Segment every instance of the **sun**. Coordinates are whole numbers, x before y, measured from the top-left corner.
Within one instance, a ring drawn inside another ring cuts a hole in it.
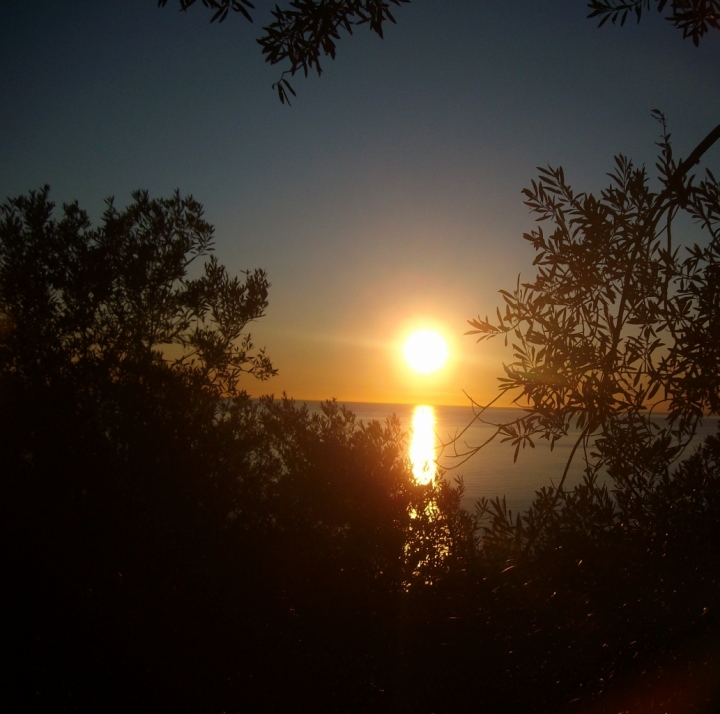
[[[448,345],[444,339],[437,331],[426,329],[414,332],[405,341],[403,350],[404,356],[409,366],[415,371],[422,374],[428,374],[436,371],[444,365],[449,355]]]

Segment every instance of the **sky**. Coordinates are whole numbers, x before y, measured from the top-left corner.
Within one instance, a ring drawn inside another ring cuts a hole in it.
[[[96,222],[109,195],[122,207],[138,187],[159,198],[178,188],[203,203],[207,220],[216,227],[216,254],[232,273],[259,267],[267,271],[271,285],[267,314],[249,327],[256,345],[264,346],[280,375],[262,384],[248,377],[242,386],[254,395],[285,392],[296,399],[467,405],[467,394],[481,402],[493,399],[508,353],[499,342],[476,344],[466,320],[495,313],[500,290],[532,276],[532,249],[521,237],[535,224],[520,195],[542,166],[562,166],[575,191],[600,191],[618,153],[653,168],[659,129],[650,112],[658,107],[668,119],[676,156],[685,157],[720,120],[720,33],[707,35],[698,49],[655,13],[621,28],[587,19],[585,0],[416,0],[393,10],[397,25],[386,24],[384,41],[362,27],[339,41],[336,61],[326,60],[322,77],[295,77],[293,106],[282,105],[270,87],[282,71],[265,63],[256,41],[274,3],[257,0],[254,25],[235,14],[216,24],[200,2],[184,14],[175,0],[160,10],[155,0],[25,0],[5,6],[0,32],[0,200],[49,184],[56,205],[77,199]],[[400,345],[418,327],[434,327],[447,337],[452,353],[446,367],[433,375],[414,375],[403,362]],[[720,149],[706,153],[705,164],[720,170]]]

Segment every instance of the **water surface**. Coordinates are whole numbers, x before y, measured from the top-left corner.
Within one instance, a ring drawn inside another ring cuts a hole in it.
[[[542,487],[558,483],[578,434],[571,432],[566,438],[558,441],[552,451],[545,440],[535,440],[535,448],[521,448],[516,462],[513,461],[515,447],[495,439],[462,465],[455,467],[457,460],[448,457],[453,452],[447,449],[438,462],[447,469],[445,477],[451,480],[461,474],[465,487],[464,507],[472,510],[476,501],[483,497],[490,498],[506,496],[508,506],[515,512],[528,508],[536,491]],[[392,414],[397,415],[409,437],[409,452],[417,479],[426,479],[432,472],[429,453],[438,453],[439,445],[456,436],[471,422],[474,413],[470,407],[345,402],[346,406],[355,413],[357,418],[366,423],[372,420],[383,421]],[[488,439],[495,430],[491,425],[474,422],[458,442],[458,449],[479,445]],[[521,415],[523,411],[516,409],[490,408],[486,413],[485,420],[497,423],[511,421]],[[576,453],[575,463],[566,480],[566,487],[572,487],[583,479],[581,460]],[[717,432],[717,418],[707,418],[693,441],[699,444],[708,434]],[[320,402],[307,402],[311,410],[319,410]],[[690,455],[693,446],[685,454]]]

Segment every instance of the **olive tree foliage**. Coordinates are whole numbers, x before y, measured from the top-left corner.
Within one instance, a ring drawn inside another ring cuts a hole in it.
[[[97,227],[76,203],[66,204],[57,217],[47,188],[5,201],[0,210],[0,454],[0,540],[11,622],[4,623],[9,648],[29,654],[15,659],[8,674],[11,709],[142,710],[151,702],[176,711],[245,711],[264,701],[269,710],[286,710],[302,699],[327,712],[353,701],[368,712],[393,684],[397,663],[396,630],[410,596],[432,585],[448,587],[458,570],[470,567],[474,556],[474,520],[460,507],[461,491],[447,483],[415,484],[399,422],[360,424],[349,410],[329,401],[316,413],[287,399],[251,399],[237,381],[246,372],[264,380],[275,372],[264,353],[253,348],[247,328],[267,307],[268,281],[262,270],[233,279],[212,255],[213,230],[197,200],[178,194],[160,200],[138,191],[125,209],[110,200]]]
[[[133,202],[121,210],[108,198],[100,227],[93,227],[87,214],[76,202],[64,205],[61,219],[53,218],[54,207],[47,187],[6,201],[0,209],[0,315],[4,324],[0,344],[0,370],[23,379],[82,376],[100,373],[111,379],[129,368],[144,370],[165,363],[186,380],[201,384],[215,396],[238,394],[238,380],[243,371],[264,380],[276,373],[264,351],[255,349],[246,326],[265,313],[269,284],[264,270],[245,273],[244,279],[231,276],[212,254],[214,228],[204,220],[202,204],[177,192],[169,199],[151,199],[146,191],[133,192]],[[198,277],[187,276],[192,265],[203,261]]]
[[[649,11],[654,4],[658,12],[666,11],[664,17],[678,29],[682,30],[684,39],[691,38],[694,44],[698,46],[701,38],[711,29],[720,30],[720,0],[715,0],[647,0],[590,0],[587,5],[591,11],[588,18],[600,17],[600,27],[610,19],[614,25],[618,22],[623,26],[628,16],[635,13],[638,23],[642,16],[643,11]]]
[[[411,0],[291,0],[284,8],[276,3],[271,11],[272,21],[262,28],[263,33],[257,40],[268,63],[273,64],[288,63],[278,81],[272,85],[282,103],[289,103],[289,97],[297,95],[287,78],[301,71],[306,77],[311,70],[322,74],[321,56],[335,58],[338,41],[343,30],[352,36],[354,27],[365,25],[383,39],[383,24],[388,21],[396,22],[391,10],[392,5],[408,4]],[[720,0],[653,0],[588,0],[589,18],[600,17],[600,27],[610,20],[623,26],[628,16],[634,13],[639,21],[644,10],[649,11],[654,3],[660,13],[666,10],[666,19],[682,30],[684,38],[691,38],[696,46],[709,29],[720,29]],[[201,0],[203,5],[212,12],[211,21],[224,21],[232,10],[252,23],[255,6],[250,0]],[[188,10],[198,0],[177,0],[182,11]],[[169,0],[158,0],[158,7],[165,7]]]
[[[273,65],[288,62],[289,68],[283,71],[279,80],[272,85],[282,103],[289,102],[289,94],[296,95],[286,76],[301,72],[306,76],[313,70],[322,75],[321,55],[336,58],[336,43],[340,38],[340,32],[344,31],[351,35],[355,26],[365,25],[383,39],[383,23],[387,21],[396,22],[389,8],[411,2],[409,0],[294,0],[282,9],[277,3],[271,11],[273,21],[263,28],[263,33],[257,41],[267,62]],[[224,21],[231,10],[240,13],[249,21],[253,21],[251,12],[256,8],[249,0],[202,0],[203,5],[213,11],[212,20]],[[196,0],[178,0],[183,11],[195,4]],[[168,0],[158,0],[158,6],[165,7]]]
[[[537,274],[531,282],[518,282],[513,290],[500,290],[505,304],[493,320],[479,317],[469,321],[479,341],[499,337],[512,347],[513,357],[500,380],[500,395],[512,395],[515,404],[524,409],[516,419],[496,425],[493,437],[513,444],[516,459],[521,448],[534,447],[537,439],[547,440],[551,447],[572,432],[574,443],[556,488],[544,488],[529,515],[512,520],[501,502],[480,504],[481,513],[495,519],[495,531],[502,530],[524,548],[530,548],[560,500],[567,501],[564,485],[573,461],[583,460],[587,509],[610,524],[615,507],[606,490],[597,488],[599,473],[609,474],[617,491],[626,494],[628,513],[635,503],[640,510],[659,479],[664,478],[691,441],[703,416],[720,413],[720,185],[709,168],[701,178],[691,172],[720,134],[718,125],[683,162],[675,158],[663,115],[656,111],[655,116],[662,126],[656,181],[652,183],[645,167],[637,167],[625,156],[617,156],[609,185],[598,195],[574,192],[561,168],[541,168],[539,177],[524,192],[526,203],[541,225],[524,236],[536,253]],[[460,462],[483,447],[461,449],[456,437],[453,456]],[[476,406],[476,419],[485,420],[487,407]]]

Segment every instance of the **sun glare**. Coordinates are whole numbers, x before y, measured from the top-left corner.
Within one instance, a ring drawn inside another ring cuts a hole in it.
[[[448,347],[444,338],[437,332],[433,330],[422,330],[412,333],[405,342],[403,352],[408,365],[415,371],[422,374],[428,374],[436,371],[444,365],[449,355]]]
[[[409,455],[415,479],[418,483],[427,484],[435,478],[437,470],[435,460],[435,434],[434,430],[435,420],[434,409],[429,406],[417,406],[413,415],[412,438],[409,451]]]

